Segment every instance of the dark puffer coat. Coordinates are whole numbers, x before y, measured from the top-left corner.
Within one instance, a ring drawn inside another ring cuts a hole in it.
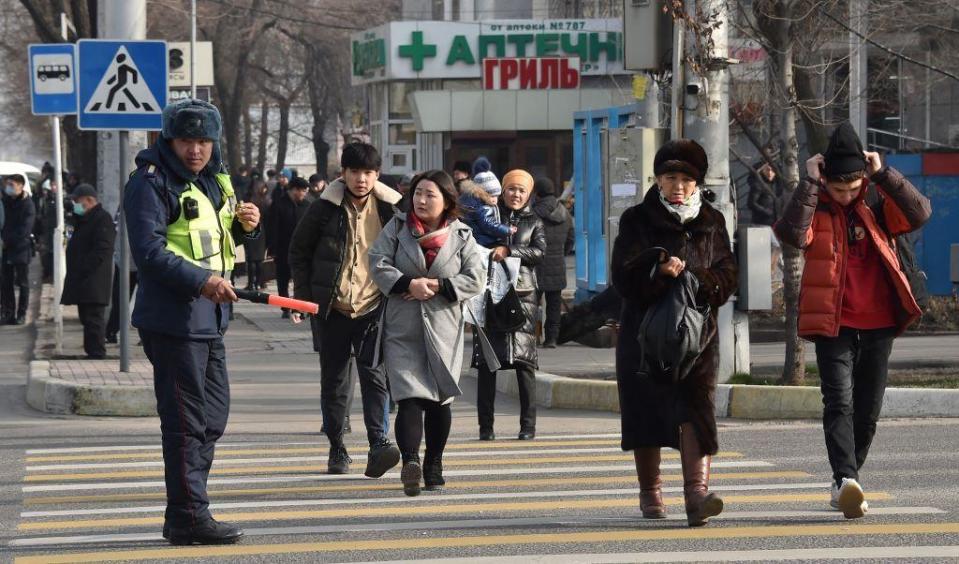
[[[698,217],[683,225],[660,202],[658,187],[652,187],[642,203],[625,211],[620,220],[620,230],[614,246],[611,262],[612,282],[624,301],[616,358],[622,429],[622,449],[629,450],[640,447],[679,447],[679,424],[691,421],[706,454],[716,454],[718,447],[717,431],[714,412],[715,392],[719,359],[716,317],[718,308],[725,303],[737,286],[737,265],[730,248],[728,234],[722,214],[704,202]],[[675,385],[661,375],[640,373],[641,355],[636,339],[645,309],[664,295],[672,278],[658,274],[650,275],[659,256],[651,247],[662,247],[686,262],[686,267],[701,282],[696,302],[710,304],[711,311],[706,333],[709,343],[685,380]]]
[[[537,269],[538,288],[542,291],[558,291],[566,288],[566,266],[565,257],[572,249],[574,238],[572,219],[565,207],[559,202],[554,195],[538,198],[532,209],[543,222],[547,245],[546,254],[542,263]]]
[[[31,257],[31,243],[30,236],[33,231],[36,214],[36,210],[33,200],[24,193],[18,199],[7,196],[2,196],[5,220],[2,229],[3,253],[2,259],[4,264],[13,264],[18,265],[29,264]]]
[[[541,264],[546,252],[546,238],[543,223],[532,210],[528,203],[525,208],[515,211],[500,206],[500,214],[504,221],[517,227],[517,232],[507,238],[511,257],[521,257],[521,266],[517,288],[537,288],[536,267]],[[511,369],[518,365],[526,366],[534,369],[538,368],[538,360],[535,330],[538,317],[538,291],[519,293],[527,321],[519,330],[513,333],[489,333],[489,338],[503,369]],[[485,363],[479,344],[479,340],[474,333],[474,343],[471,367],[477,368]]]
[[[77,217],[77,223],[66,249],[66,263],[67,269],[61,303],[68,305],[75,304],[94,304],[105,305],[110,304],[113,272],[113,256],[116,231],[112,217],[99,204],[82,215]]]

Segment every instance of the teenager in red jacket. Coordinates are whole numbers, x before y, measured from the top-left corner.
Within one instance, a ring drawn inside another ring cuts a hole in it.
[[[895,169],[882,165],[879,153],[864,151],[860,140],[849,123],[843,123],[833,133],[825,155],[815,155],[806,162],[807,178],[795,192],[774,232],[784,242],[804,250],[806,262],[801,285],[799,312],[799,335],[814,342],[824,404],[823,421],[827,451],[833,474],[831,505],[849,518],[863,517],[868,507],[858,477],[875,434],[887,380],[888,361],[894,339],[919,318],[920,311],[898,260],[893,237],[921,228],[931,215],[930,202]],[[868,207],[864,198],[871,189],[878,189],[878,203]]]

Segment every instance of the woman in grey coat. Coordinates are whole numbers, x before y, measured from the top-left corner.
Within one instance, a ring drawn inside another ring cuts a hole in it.
[[[461,370],[464,339],[463,302],[483,291],[486,276],[482,255],[469,227],[457,220],[456,193],[451,179],[444,171],[432,170],[417,176],[411,183],[411,210],[409,214],[398,213],[385,227],[369,252],[372,276],[379,289],[389,298],[385,306],[382,329],[382,349],[393,398],[398,404],[395,428],[396,439],[403,458],[402,480],[406,495],[414,496],[420,493],[422,478],[428,490],[440,489],[445,482],[442,476],[442,456],[451,426],[451,401],[462,393],[458,385]],[[426,450],[422,468],[418,457],[424,430],[425,417]]]

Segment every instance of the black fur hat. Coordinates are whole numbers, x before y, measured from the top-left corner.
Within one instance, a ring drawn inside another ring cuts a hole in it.
[[[840,124],[831,135],[827,149],[824,154],[825,165],[824,163],[823,175],[827,178],[833,178],[847,174],[866,170],[866,163],[863,151],[863,144],[851,124],[847,121]]]
[[[654,159],[654,174],[658,176],[670,172],[683,172],[695,178],[698,184],[703,184],[708,170],[708,159],[705,151],[702,146],[692,139],[677,139],[666,142],[657,152]]]
[[[162,114],[162,138],[169,140],[177,138],[202,139],[210,139],[218,143],[222,133],[222,121],[219,111],[213,104],[195,99],[185,99],[164,107]]]

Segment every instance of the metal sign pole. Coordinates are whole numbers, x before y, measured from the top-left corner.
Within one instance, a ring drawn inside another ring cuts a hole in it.
[[[196,0],[192,0],[191,5],[191,35],[190,58],[190,74],[191,98],[196,99],[197,95],[196,76],[196,25],[197,21],[196,4]]]
[[[124,208],[123,207],[125,184],[128,172],[127,166],[128,131],[119,131],[120,203],[118,207],[120,247],[119,257],[120,261],[119,270],[119,336],[120,358],[120,372],[130,372],[130,348],[129,335],[130,319],[129,278],[130,267],[129,246]]]
[[[64,284],[65,271],[64,266],[64,214],[63,197],[64,193],[60,127],[60,117],[55,115],[52,119],[54,154],[54,172],[55,178],[50,181],[56,185],[55,197],[56,215],[56,225],[53,236],[54,282],[54,300],[53,305],[55,328],[56,353],[61,355],[63,347],[63,321],[61,300]]]

